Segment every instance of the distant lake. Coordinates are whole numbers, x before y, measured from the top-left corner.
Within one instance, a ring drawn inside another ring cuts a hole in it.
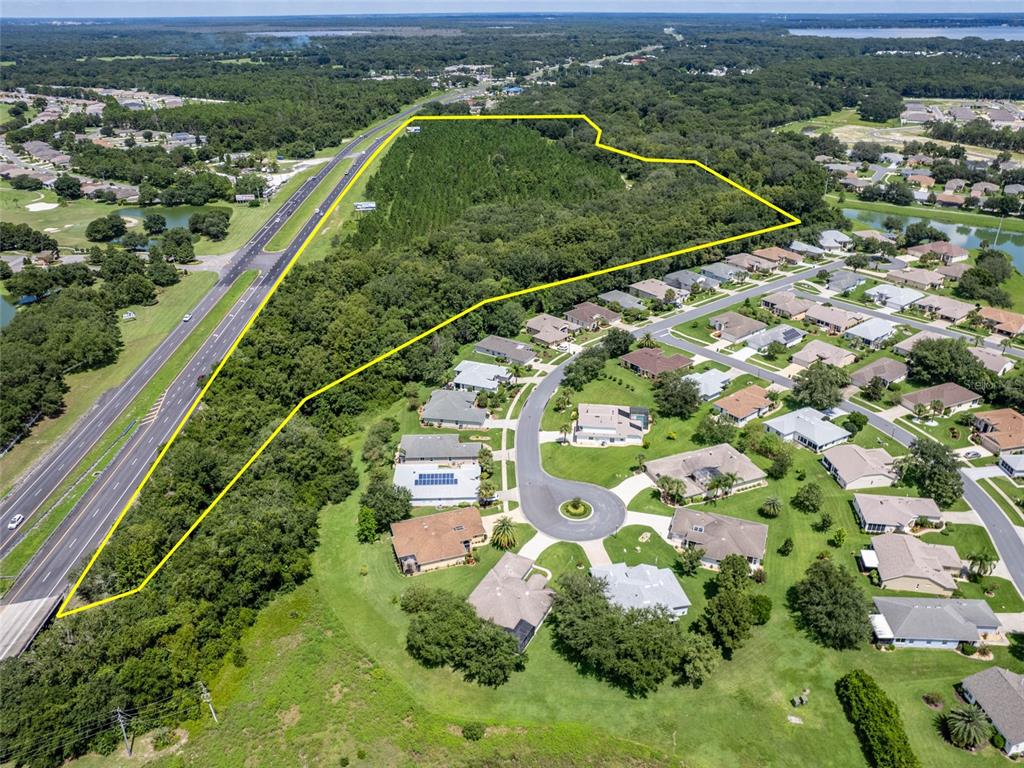
[[[1024,233],[999,231],[998,226],[990,228],[983,228],[943,222],[916,216],[896,216],[904,221],[904,226],[911,223],[924,222],[948,235],[951,243],[969,249],[979,248],[982,240],[986,240],[996,248],[1009,255],[1018,271],[1024,273]],[[859,209],[842,208],[841,212],[848,218],[868,228],[883,230],[883,220],[891,214]]]
[[[14,305],[10,303],[8,299],[4,296],[0,295],[0,328],[6,327],[14,318],[16,314],[16,309]]]
[[[870,28],[865,27],[851,28],[810,28],[788,29],[789,33],[796,36],[813,36],[839,38],[903,38],[914,39],[939,37],[953,39],[962,39],[968,37],[975,37],[987,40],[1024,41],[1024,26],[983,26],[981,27],[892,27]]]

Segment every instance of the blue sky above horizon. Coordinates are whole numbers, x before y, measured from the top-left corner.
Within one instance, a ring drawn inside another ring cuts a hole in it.
[[[859,14],[954,14],[1021,13],[1021,0],[982,0],[976,3],[963,0],[903,0],[896,11],[891,0],[760,0],[605,0],[563,0],[554,5],[550,0],[401,0],[378,0],[374,3],[321,0],[224,0],[212,6],[209,0],[178,0],[171,4],[149,0],[126,3],[122,0],[11,0],[4,0],[3,16],[10,18],[142,18],[252,16],[419,14],[560,13],[654,13]]]

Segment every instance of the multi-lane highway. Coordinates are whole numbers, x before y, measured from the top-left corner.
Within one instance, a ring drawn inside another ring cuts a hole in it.
[[[53,491],[67,478],[195,327],[245,270],[269,264],[200,347],[93,485],[25,568],[1,602],[7,605],[61,594],[67,586],[69,574],[94,551],[147,472],[154,457],[184,417],[199,392],[197,381],[221,360],[271,290],[300,247],[326,213],[329,205],[399,122],[418,110],[412,107],[355,138],[314,176],[305,182],[225,267],[216,285],[191,312],[192,320],[177,327],[122,385],[105,394],[98,404],[74,426],[62,444],[36,464],[18,483],[0,504],[0,521],[22,513],[27,522],[0,543],[0,556],[11,550]],[[268,242],[338,164],[351,158],[353,163],[330,192],[321,192],[324,204],[307,220],[285,251],[275,255],[263,252]],[[356,155],[357,146],[369,139],[370,145]]]

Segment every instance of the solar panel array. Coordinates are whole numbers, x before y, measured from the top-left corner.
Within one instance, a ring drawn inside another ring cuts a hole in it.
[[[419,486],[450,486],[457,485],[457,480],[454,473],[450,472],[431,472],[429,473],[423,473],[417,476],[414,481],[414,485]]]

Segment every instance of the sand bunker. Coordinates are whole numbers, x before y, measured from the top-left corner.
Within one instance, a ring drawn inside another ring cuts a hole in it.
[[[58,204],[54,203],[38,202],[34,202],[26,205],[26,209],[31,212],[37,212],[51,210],[57,208]]]

